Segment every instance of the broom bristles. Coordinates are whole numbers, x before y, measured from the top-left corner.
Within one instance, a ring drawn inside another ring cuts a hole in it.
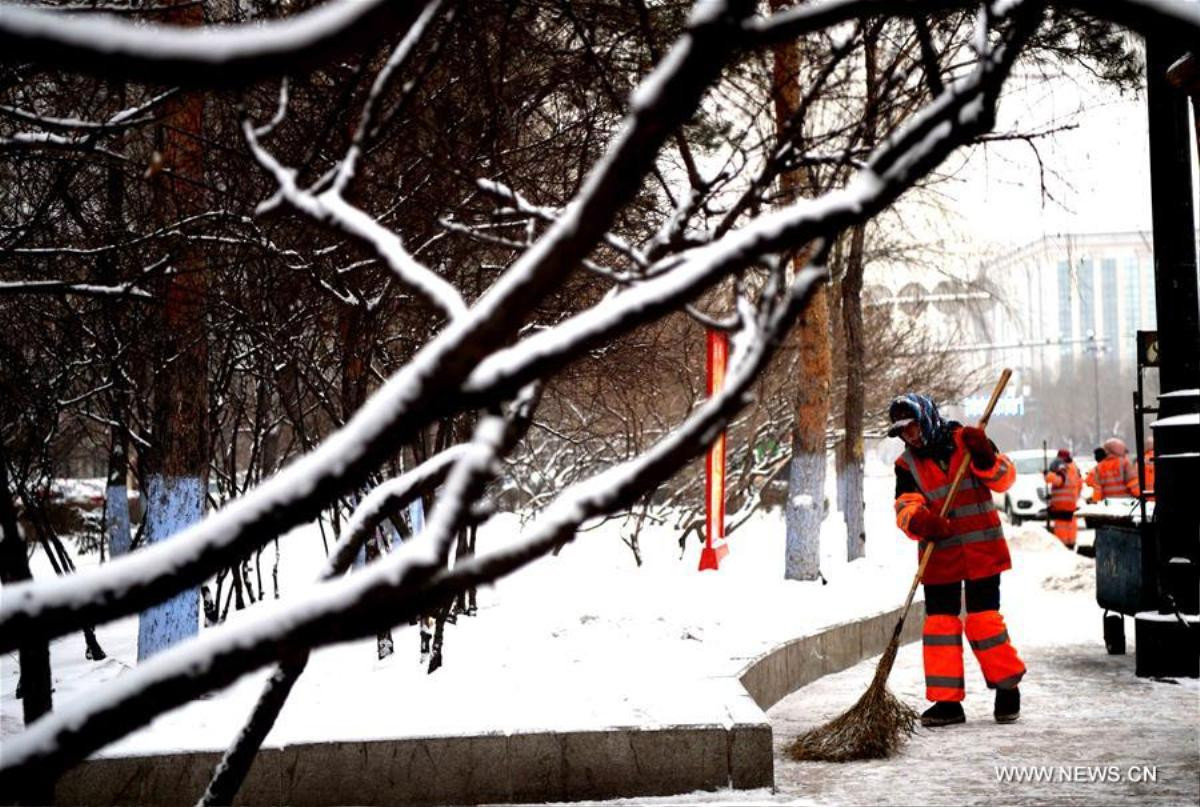
[[[788,756],[797,761],[841,762],[885,758],[897,752],[904,739],[914,732],[918,713],[897,699],[887,688],[886,682],[895,660],[899,642],[894,638],[881,657],[871,684],[856,704],[839,717],[798,737],[787,749]]]

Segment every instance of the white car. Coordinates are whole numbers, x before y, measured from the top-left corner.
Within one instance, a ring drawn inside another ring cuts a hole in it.
[[[1009,490],[1003,493],[992,493],[995,506],[1006,514],[1014,527],[1025,520],[1045,520],[1049,490],[1044,478],[1044,469],[1056,458],[1056,451],[1043,452],[1040,448],[1005,452],[1016,467],[1017,476]],[[1076,458],[1076,464],[1082,478],[1093,464],[1090,460],[1085,466],[1080,458]],[[1080,506],[1084,505],[1089,488],[1083,484],[1078,502]]]

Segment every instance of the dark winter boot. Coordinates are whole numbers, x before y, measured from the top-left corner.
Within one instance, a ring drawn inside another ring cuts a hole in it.
[[[994,712],[995,720],[999,723],[1010,723],[1018,720],[1020,709],[1020,699],[1019,688],[996,689]]]
[[[930,727],[937,727],[965,723],[965,715],[961,703],[950,701],[939,701],[920,715],[920,721],[923,726]]]

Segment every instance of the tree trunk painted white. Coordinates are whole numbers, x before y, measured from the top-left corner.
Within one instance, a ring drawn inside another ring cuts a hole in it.
[[[865,557],[865,505],[863,491],[863,480],[864,474],[862,456],[857,456],[844,464],[838,479],[839,495],[843,517],[847,531],[847,560],[853,560]]]
[[[200,478],[168,477],[153,475],[147,482],[147,502],[145,538],[147,545],[166,540],[202,518],[204,514],[205,485]],[[197,588],[191,588],[142,612],[139,622],[138,637],[138,662],[157,652],[197,634],[199,625],[199,592]]]
[[[789,463],[788,496],[785,509],[786,543],[785,578],[793,580],[816,580],[820,575],[820,531],[824,513],[824,499],[823,495],[826,460],[824,454],[803,453],[795,450]]]
[[[863,439],[865,412],[865,380],[863,368],[866,353],[862,307],[862,292],[865,267],[865,224],[859,224],[852,229],[849,252],[842,281],[841,310],[844,334],[845,370],[844,435],[838,456],[838,472],[839,504],[847,530],[847,560],[852,561],[865,555],[865,537],[863,480],[864,472]],[[876,139],[877,80],[876,75],[876,38],[879,32],[877,27],[874,34],[865,37],[864,58],[864,73],[867,101],[864,122],[864,146],[873,147]]]
[[[795,326],[795,337],[799,344],[799,369],[804,382],[798,388],[792,437],[792,457],[789,470],[788,502],[785,508],[786,538],[785,579],[811,580],[819,578],[820,526],[824,516],[825,438],[830,407],[832,370],[829,303],[827,291],[823,282],[814,292]],[[791,137],[790,128],[801,108],[800,78],[802,69],[799,46],[794,41],[773,45],[773,95],[776,129],[781,138]],[[784,171],[779,176],[779,205],[784,208],[799,199],[817,193],[817,184],[807,169],[802,167]],[[806,266],[812,256],[813,244],[807,244],[791,257],[797,273]],[[792,4],[786,0],[769,0],[772,12],[782,11]]]

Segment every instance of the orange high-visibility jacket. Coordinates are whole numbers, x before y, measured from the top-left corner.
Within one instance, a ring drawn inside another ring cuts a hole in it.
[[[1143,457],[1143,470],[1146,498],[1150,500],[1154,500],[1155,468],[1153,450],[1145,450]]]
[[[1088,484],[1093,487],[1092,501],[1098,501],[1103,498],[1120,498],[1137,497],[1140,493],[1136,472],[1127,457],[1111,455],[1100,461],[1088,476]]]
[[[1077,509],[1077,502],[1083,483],[1077,468],[1073,462],[1069,462],[1058,471],[1050,471],[1046,473],[1045,480],[1050,486],[1050,494],[1049,509],[1053,511],[1072,513]]]
[[[947,513],[952,529],[951,537],[938,540],[922,578],[924,584],[939,584],[989,577],[1011,568],[1011,560],[998,515],[992,500],[991,491],[1003,492],[1012,485],[1016,475],[1014,464],[1004,455],[997,452],[997,461],[991,469],[981,469],[971,464]],[[896,461],[897,467],[909,472],[915,480],[920,492],[902,493],[896,500],[897,523],[908,536],[919,541],[907,528],[914,512],[921,507],[940,513],[955,471],[963,461],[971,461],[963,445],[960,428],[953,433],[955,449],[946,468],[931,458],[919,457],[907,450]],[[921,542],[918,546],[918,558],[925,548]]]

